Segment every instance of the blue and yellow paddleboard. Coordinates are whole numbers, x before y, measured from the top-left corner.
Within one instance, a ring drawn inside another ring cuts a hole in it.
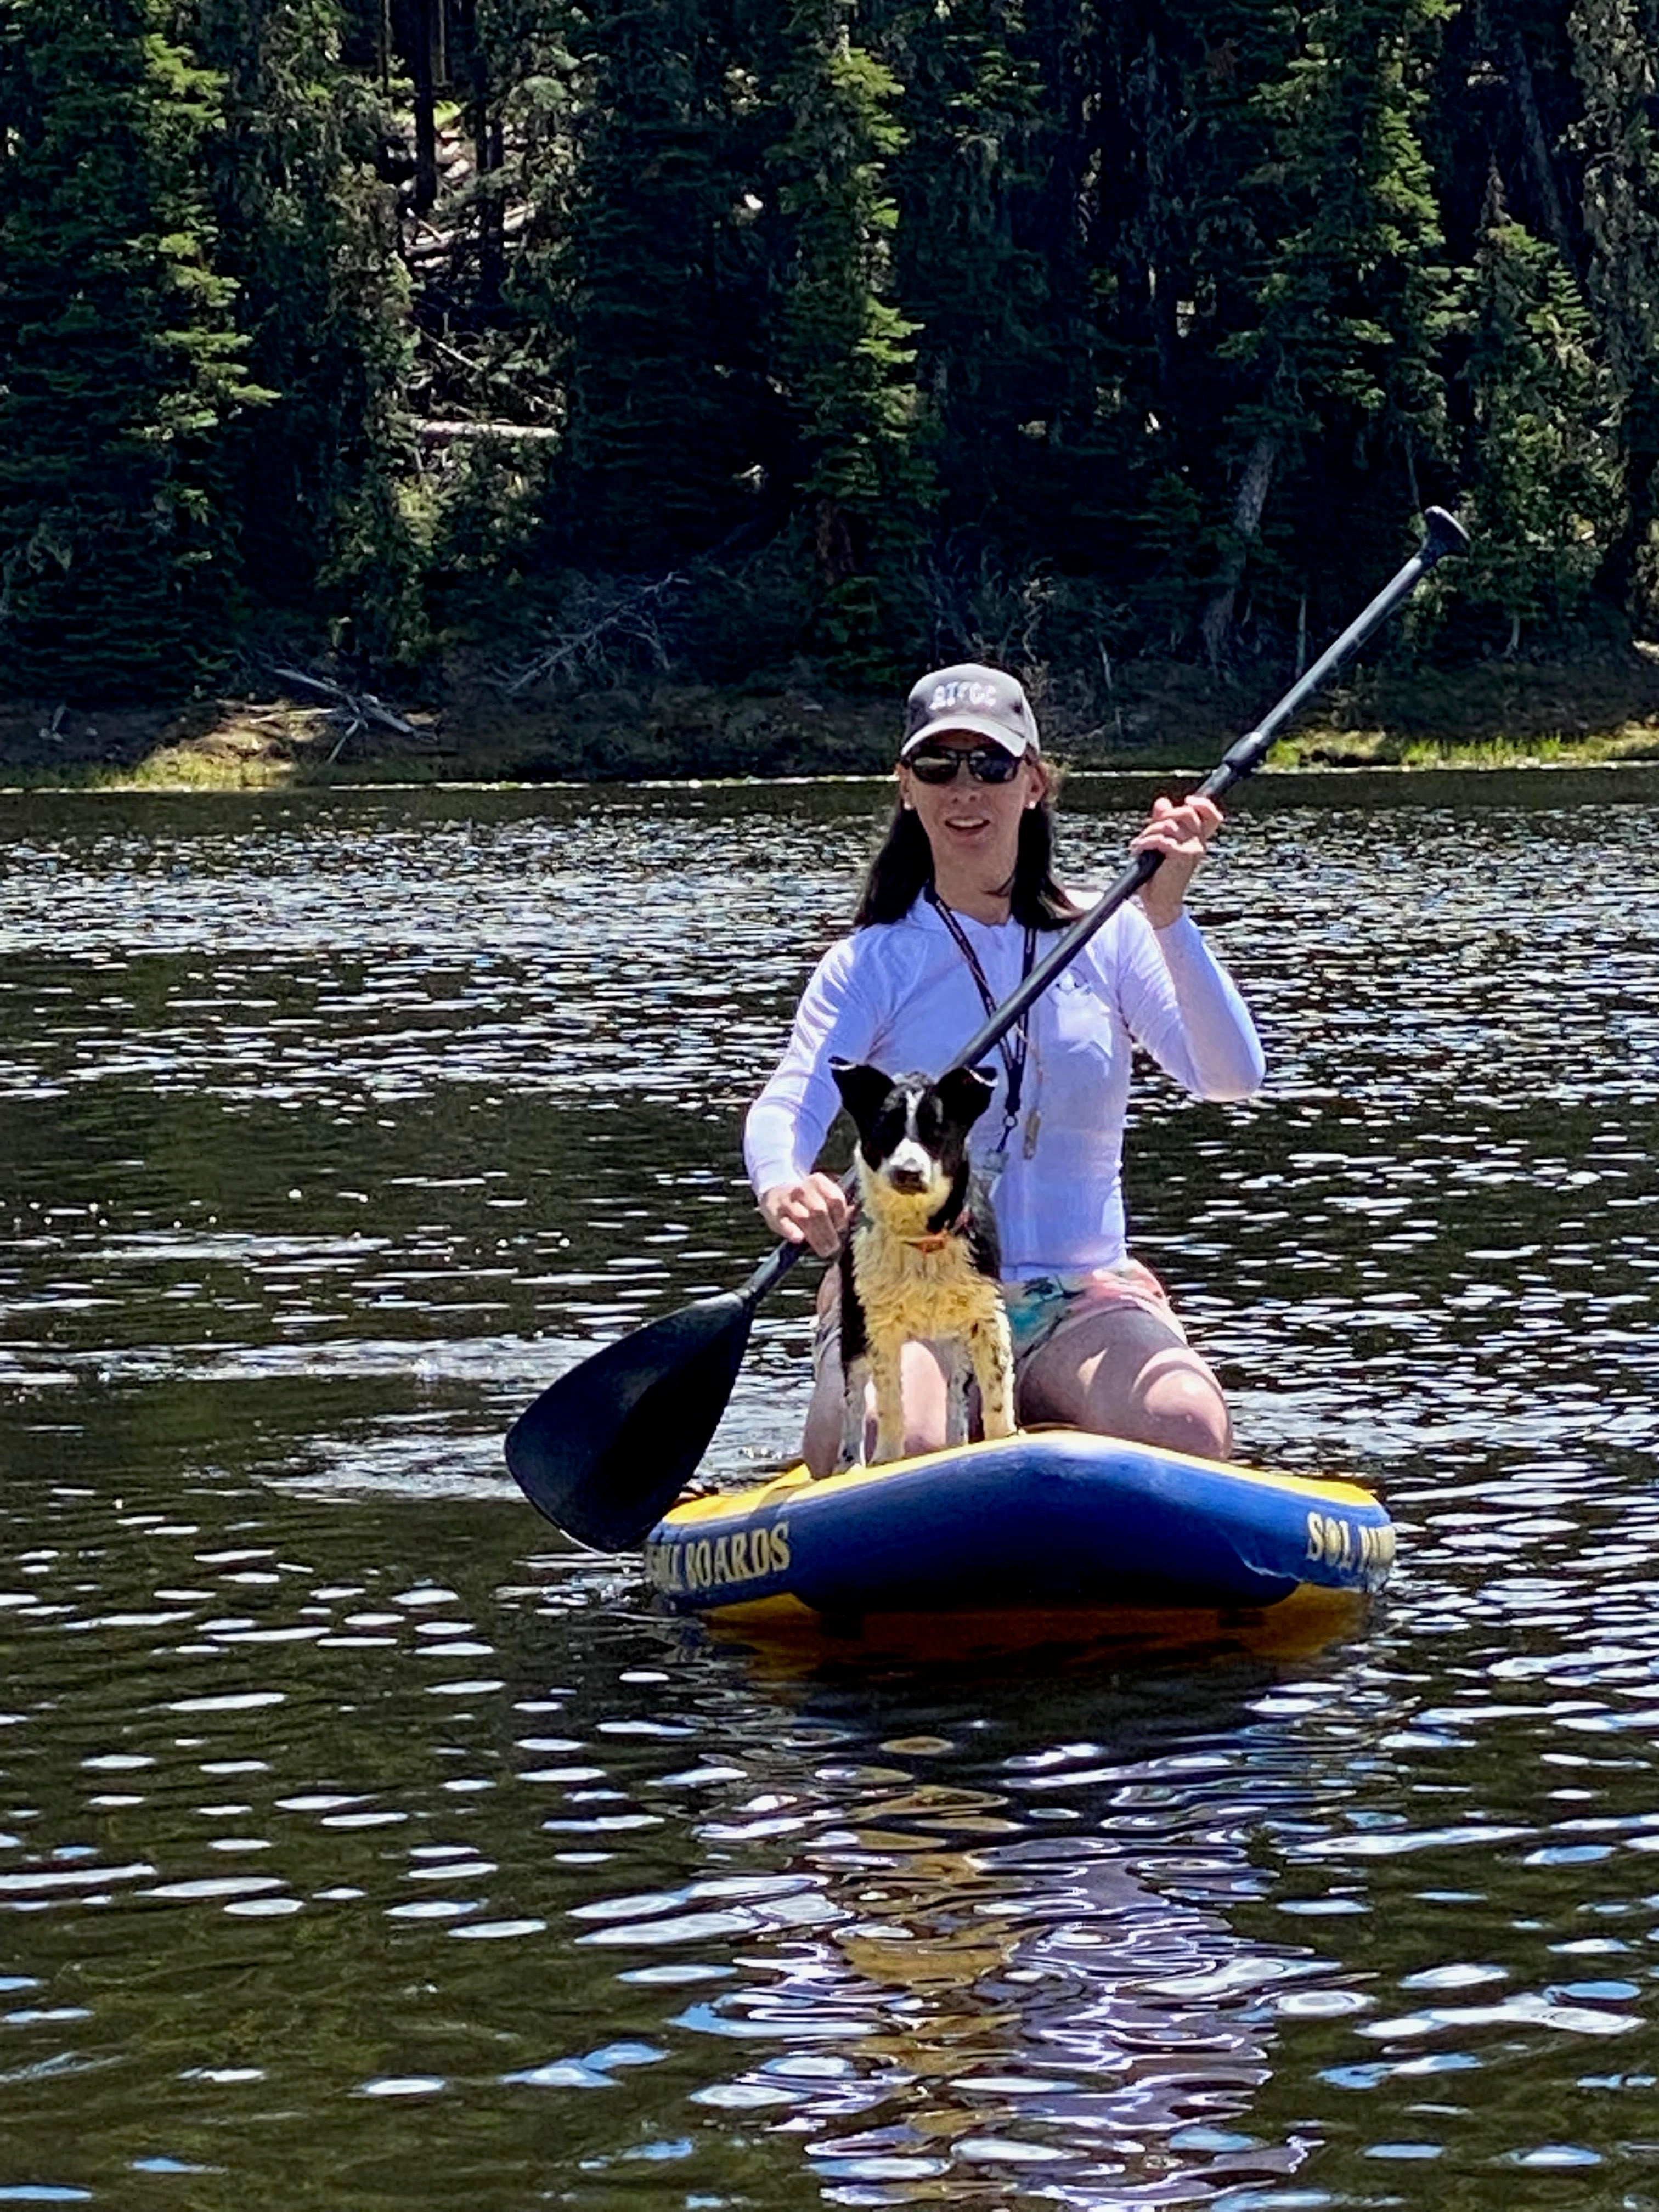
[[[1395,1555],[1395,1533],[1382,1504],[1358,1485],[1202,1461],[1068,1429],[1046,1429],[813,1480],[798,1468],[750,1489],[688,1500],[671,1510],[650,1533],[644,1556],[648,1579],[671,1607],[760,1636],[810,1630],[855,1638],[877,1623],[1014,1620],[1050,1636],[1132,1619],[1156,1636],[1194,1618],[1305,1611],[1308,1601],[1353,1600],[1383,1586]]]

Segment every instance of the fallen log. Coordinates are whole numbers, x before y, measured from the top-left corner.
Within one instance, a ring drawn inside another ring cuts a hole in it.
[[[562,431],[552,426],[531,426],[503,422],[407,417],[407,424],[423,444],[445,445],[462,441],[491,439],[516,442],[556,441],[563,436]]]
[[[353,693],[334,680],[272,663],[270,672],[277,680],[313,691],[331,702],[330,720],[343,726],[326,763],[332,766],[337,761],[349,738],[371,724],[410,738],[418,738],[421,733],[415,726],[387,708],[372,692]]]

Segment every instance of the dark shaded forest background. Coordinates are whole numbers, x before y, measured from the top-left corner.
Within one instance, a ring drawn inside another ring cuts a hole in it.
[[[1425,503],[1455,505],[1478,540],[1453,592],[1422,595],[1408,650],[1444,661],[1544,653],[1659,631],[1659,106],[1655,0],[0,0],[0,688],[15,698],[174,698],[275,654],[413,686],[465,663],[521,697],[656,673],[717,686],[809,680],[858,693],[963,653],[1073,670],[1160,653],[1218,670],[1322,645],[1409,552]]]

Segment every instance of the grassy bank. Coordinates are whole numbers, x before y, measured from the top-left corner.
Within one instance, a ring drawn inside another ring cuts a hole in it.
[[[511,700],[459,669],[423,699],[393,702],[386,720],[281,697],[200,700],[177,710],[26,705],[0,708],[0,788],[252,789],[372,781],[587,781],[884,773],[893,760],[897,707],[794,690],[756,695],[677,684],[593,691],[549,704]],[[1273,757],[1278,769],[1594,764],[1659,758],[1659,650],[1641,647],[1551,665],[1494,662],[1461,671],[1401,676],[1382,669],[1325,696],[1304,727],[1282,739]],[[1147,661],[1082,684],[1035,686],[1049,749],[1077,768],[1177,769],[1210,763],[1279,696],[1289,672],[1270,671],[1223,683],[1183,663]]]

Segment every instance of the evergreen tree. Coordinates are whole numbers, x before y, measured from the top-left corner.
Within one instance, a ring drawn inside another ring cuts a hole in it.
[[[773,153],[792,249],[777,359],[791,402],[799,453],[794,478],[811,536],[817,584],[815,643],[837,673],[848,680],[887,682],[921,647],[924,629],[916,570],[936,497],[927,422],[915,379],[916,325],[893,300],[892,241],[898,218],[888,173],[904,137],[893,112],[899,88],[889,68],[850,38],[846,0],[797,0],[789,21],[794,54],[781,85],[789,126]]]
[[[407,366],[409,299],[391,190],[374,173],[385,124],[368,86],[343,65],[339,0],[197,0],[202,53],[223,76],[225,126],[210,148],[222,268],[234,279],[251,370],[275,403],[237,423],[228,448],[250,589],[281,616],[333,615],[344,641],[392,659],[417,644],[421,629],[419,552],[396,480],[407,466],[395,419]]]
[[[216,267],[214,228],[202,180],[204,152],[222,126],[222,87],[169,33],[160,0],[0,0],[0,630],[7,681],[21,690],[94,697],[173,692],[223,649],[237,578],[235,534],[223,502],[225,427],[241,408],[266,396],[250,379],[233,317],[232,286]]]
[[[632,569],[661,568],[720,541],[749,511],[739,477],[754,465],[769,405],[757,339],[765,272],[744,235],[758,203],[738,114],[747,99],[726,9],[702,0],[597,0],[587,18],[567,232],[560,265],[568,431],[559,475],[558,542],[567,556]]]
[[[1243,257],[1240,241],[1218,242],[1217,224],[1243,215],[1241,183],[1261,155],[1241,93],[1260,75],[1255,58],[1195,33],[1188,9],[1149,0],[1102,12],[1097,35],[1083,45],[1098,64],[1093,78],[1075,52],[1063,73],[1079,105],[1066,126],[1088,179],[1081,224],[1092,318],[1089,338],[1072,337],[1063,350],[1091,370],[1093,471],[1072,470],[1054,486],[1055,508],[1066,514],[1082,556],[1106,571],[1121,607],[1118,626],[1132,650],[1144,638],[1166,651],[1191,634],[1212,535],[1204,523],[1224,490],[1215,417],[1233,392],[1231,373],[1219,374],[1215,352],[1243,295],[1220,295],[1207,269]],[[1276,64],[1280,47],[1266,40],[1268,59]],[[1074,431],[1069,459],[1084,440]],[[1086,26],[1090,10],[1073,0]]]
[[[1224,210],[1195,252],[1198,276],[1216,318],[1212,356],[1225,381],[1211,403],[1224,409],[1224,447],[1236,470],[1215,582],[1201,626],[1212,659],[1225,650],[1247,563],[1263,529],[1274,483],[1298,486],[1304,514],[1337,516],[1348,585],[1358,546],[1391,565],[1405,522],[1420,501],[1419,465],[1443,450],[1444,387],[1439,356],[1453,303],[1431,175],[1421,140],[1428,72],[1443,0],[1322,0],[1297,14],[1224,10],[1236,27],[1212,118],[1212,148],[1224,150],[1224,118],[1240,106],[1251,164],[1237,179],[1237,212],[1212,187],[1209,206]],[[1303,527],[1293,556],[1312,590],[1331,569],[1332,538]],[[1242,94],[1237,58],[1248,53],[1261,65]],[[1265,35],[1291,33],[1278,58],[1261,51]]]
[[[422,258],[429,272],[412,306],[424,342],[416,380],[452,412],[499,420],[545,422],[555,410],[551,337],[526,328],[540,317],[551,331],[559,289],[554,263],[569,222],[574,83],[579,74],[572,44],[592,41],[570,0],[451,0],[455,10],[444,45],[455,103],[448,112],[442,198],[430,216],[445,250]]]
[[[884,40],[884,52],[903,82],[896,118],[903,131],[890,167],[896,209],[894,293],[915,327],[915,380],[936,418],[943,520],[975,538],[1024,534],[1034,444],[1059,411],[1048,262],[1030,240],[1040,178],[1045,95],[1039,67],[1023,32],[1019,0],[971,0],[942,9],[928,0],[904,0]]]
[[[1580,611],[1596,576],[1620,518],[1621,483],[1613,380],[1596,355],[1593,326],[1576,283],[1553,247],[1506,216],[1494,178],[1486,231],[1468,282],[1466,314],[1470,348],[1465,373],[1473,405],[1468,509],[1474,540],[1471,559],[1458,580],[1457,604],[1465,615],[1482,609],[1504,619],[1504,646],[1515,651],[1525,627],[1555,634]]]
[[[1460,568],[1442,642],[1500,648],[1566,635],[1595,593],[1659,621],[1659,0],[0,0],[0,637],[7,684],[45,693],[177,693],[249,623],[327,633],[374,662],[411,661],[430,641],[567,587],[624,607],[672,569],[696,580],[665,604],[684,673],[726,675],[797,656],[850,684],[893,683],[929,647],[1044,631],[1044,653],[1204,648],[1221,665],[1248,633],[1278,648],[1297,616],[1322,629],[1393,563],[1422,502],[1467,492],[1477,553]]]
[[[1588,268],[1587,286],[1619,403],[1626,520],[1609,551],[1607,583],[1649,632],[1659,623],[1659,14],[1651,0],[1573,0],[1569,25],[1584,114],[1577,138],[1583,164],[1583,229]]]
[[[463,118],[473,159],[437,213],[451,249],[416,295],[412,312],[416,352],[409,398],[413,412],[489,428],[428,449],[428,473],[435,490],[427,594],[435,624],[454,641],[482,630],[496,647],[518,603],[537,596],[523,590],[544,520],[557,449],[554,435],[567,415],[562,374],[567,368],[574,20],[567,0],[464,0],[448,45],[452,70],[465,94]]]
[[[1567,0],[1482,0],[1470,12],[1467,33],[1474,66],[1468,74],[1486,94],[1488,159],[1476,165],[1465,184],[1480,193],[1492,167],[1497,168],[1505,209],[1535,237],[1548,240],[1565,270],[1579,270],[1583,233],[1578,211],[1582,200],[1573,148],[1580,104],[1574,82]],[[1485,199],[1479,221],[1486,227]]]

